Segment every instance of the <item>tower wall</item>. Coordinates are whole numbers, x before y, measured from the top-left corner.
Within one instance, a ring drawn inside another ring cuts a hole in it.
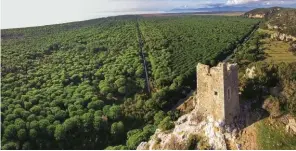
[[[224,73],[224,97],[225,95],[224,101],[225,107],[224,105],[225,117],[225,122],[228,123],[232,123],[234,118],[239,115],[240,110],[239,101],[239,91],[238,70],[238,66],[235,64],[225,64],[227,70]]]
[[[224,121],[228,123],[232,122],[233,117],[239,113],[238,92],[238,77],[237,66],[233,64],[219,63],[218,66],[210,68],[208,65],[198,64],[197,67],[197,93],[196,97],[198,109],[200,113],[207,115],[213,115],[214,119],[220,121]]]

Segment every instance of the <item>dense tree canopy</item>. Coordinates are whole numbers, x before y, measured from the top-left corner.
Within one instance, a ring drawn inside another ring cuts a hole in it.
[[[136,16],[121,16],[64,24],[19,29],[1,30],[2,49],[1,60],[1,132],[1,149],[135,149],[140,142],[148,140],[157,127],[166,130],[174,127],[172,122],[179,114],[175,112],[167,112],[174,103],[173,97],[176,101],[186,95],[186,90],[190,91],[188,85],[193,84],[194,70],[197,61],[214,63],[230,52],[233,47],[249,32],[257,21],[238,17],[203,17],[199,16],[181,17],[147,18]],[[153,90],[151,94],[147,94],[145,90],[145,78],[144,69],[140,55],[137,22],[143,35],[145,58],[148,62],[148,71],[151,76],[149,83]]]

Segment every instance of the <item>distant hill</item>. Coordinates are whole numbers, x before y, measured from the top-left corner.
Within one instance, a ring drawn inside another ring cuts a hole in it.
[[[265,20],[266,29],[267,28],[273,30],[279,31],[281,33],[287,34],[289,35],[296,36],[296,9],[290,8],[274,7],[270,7],[272,8],[258,8],[245,13],[244,15],[245,17],[254,18],[264,18]]]
[[[215,7],[196,8],[176,8],[169,11],[170,12],[231,12],[231,11],[235,12],[239,11],[240,12],[244,12],[249,11],[254,8],[249,7],[239,6],[217,6]]]
[[[283,9],[275,14],[267,21],[267,25],[269,25],[269,28],[272,28],[272,26],[280,31],[280,32],[288,34],[294,36],[296,36],[296,9]]]
[[[245,13],[245,16],[251,18],[268,18],[270,17],[275,13],[285,8],[279,7],[272,7],[270,8],[257,8]]]

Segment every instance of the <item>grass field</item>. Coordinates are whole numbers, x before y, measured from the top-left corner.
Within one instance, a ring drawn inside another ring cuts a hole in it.
[[[257,125],[257,142],[259,149],[268,150],[291,150],[296,149],[295,147],[296,145],[296,137],[291,134],[287,133],[285,130],[284,124],[281,123],[277,121],[266,118],[266,119],[260,121]]]
[[[280,63],[281,62],[295,62],[296,60],[296,56],[292,54],[294,53],[288,51],[289,47],[289,44],[285,42],[281,41],[272,41],[269,39],[265,39],[263,40],[264,44],[263,46],[265,49],[266,57],[265,61],[270,62]]]
[[[288,42],[280,41],[273,40],[269,38],[265,38],[260,41],[264,44],[262,46],[266,54],[265,58],[266,57],[265,61],[268,62],[280,63],[281,62],[288,62],[288,63],[296,61],[296,56],[292,54],[294,53],[288,51],[288,50],[290,46]],[[262,30],[261,29],[258,31],[267,33],[272,35],[273,31],[263,30]]]

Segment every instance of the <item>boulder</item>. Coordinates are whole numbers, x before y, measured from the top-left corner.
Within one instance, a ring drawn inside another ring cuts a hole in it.
[[[147,150],[146,147],[147,142],[141,142],[138,146],[136,150]]]
[[[290,118],[288,121],[288,124],[286,126],[286,131],[289,133],[296,135],[296,122],[294,118]]]
[[[255,73],[255,69],[256,69],[254,65],[253,67],[249,68],[247,68],[245,72],[245,76],[250,79],[251,79],[255,78],[256,74]]]

